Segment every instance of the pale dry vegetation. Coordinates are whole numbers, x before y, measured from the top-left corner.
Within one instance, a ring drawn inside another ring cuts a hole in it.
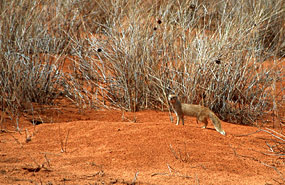
[[[18,129],[18,119],[21,114],[34,110],[33,104],[52,104],[59,97],[67,98],[81,109],[88,107],[118,108],[128,111],[136,111],[144,109],[168,110],[167,93],[176,93],[186,102],[204,105],[213,110],[223,120],[241,124],[251,124],[269,115],[278,116],[281,124],[283,102],[282,86],[283,70],[281,63],[285,48],[284,27],[285,13],[283,0],[235,1],[171,0],[167,1],[153,0],[146,1],[108,0],[89,1],[63,0],[32,1],[28,0],[1,1],[0,34],[0,73],[1,127],[5,115],[14,121]],[[68,72],[62,70],[67,58],[72,61]],[[264,68],[264,62],[270,59],[270,64]]]
[[[270,129],[258,129],[273,136],[272,140],[266,143],[268,152],[263,154],[277,158],[269,165],[263,164],[275,170],[281,177],[280,185],[285,181],[280,169],[284,167],[284,134],[282,130],[284,120],[284,72],[283,68],[285,49],[285,6],[283,0],[243,0],[239,1],[229,0],[225,1],[203,0],[96,0],[5,0],[0,2],[0,127],[3,132],[8,121],[14,123],[15,129],[21,130],[20,118],[28,114],[33,116],[42,110],[51,109],[63,99],[78,107],[79,111],[90,108],[119,109],[125,111],[137,111],[147,109],[166,111],[170,110],[167,99],[168,93],[176,93],[183,102],[205,105],[214,111],[222,120],[240,124],[255,124],[260,127],[267,122],[279,125],[281,129],[280,133]],[[64,141],[60,136],[61,151],[65,153],[69,130]],[[172,153],[183,162],[187,162],[188,154],[183,157],[179,151],[180,156],[171,148]]]

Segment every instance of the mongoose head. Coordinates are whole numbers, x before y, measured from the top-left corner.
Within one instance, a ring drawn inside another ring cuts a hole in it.
[[[170,103],[175,104],[178,98],[176,95],[171,94],[168,96],[168,101],[169,99]]]

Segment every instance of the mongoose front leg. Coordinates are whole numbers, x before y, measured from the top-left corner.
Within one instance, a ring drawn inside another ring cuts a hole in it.
[[[177,120],[176,121],[176,125],[179,125],[180,120],[180,116],[176,113],[178,112],[175,112]]]

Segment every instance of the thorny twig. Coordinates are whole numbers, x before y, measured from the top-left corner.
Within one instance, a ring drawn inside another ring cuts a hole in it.
[[[273,169],[277,172],[281,179],[285,182],[285,179],[283,173],[279,171],[276,167],[268,164],[254,157],[245,155],[238,154],[236,150],[230,145],[229,145],[230,147],[233,151],[235,155],[235,156],[240,157],[247,158],[255,161],[265,166]]]

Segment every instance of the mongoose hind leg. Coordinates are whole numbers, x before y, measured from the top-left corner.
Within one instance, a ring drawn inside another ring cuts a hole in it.
[[[204,123],[204,127],[203,125],[202,128],[206,128],[208,124],[208,122],[207,117],[198,117],[198,120]]]

